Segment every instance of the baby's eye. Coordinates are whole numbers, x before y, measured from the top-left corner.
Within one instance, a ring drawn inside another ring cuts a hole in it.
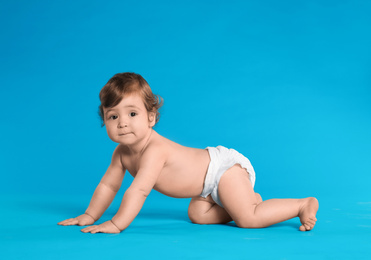
[[[108,119],[113,119],[114,120],[118,118],[118,116],[116,115],[111,115],[113,116],[109,116]]]
[[[134,117],[138,114],[135,112],[131,112],[130,115],[130,117]]]

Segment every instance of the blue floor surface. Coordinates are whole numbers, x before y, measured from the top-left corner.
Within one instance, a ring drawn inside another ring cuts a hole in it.
[[[157,259],[371,259],[371,254],[371,201],[337,201],[319,197],[320,209],[317,215],[318,221],[314,230],[307,232],[298,231],[300,223],[298,218],[263,229],[240,229],[232,222],[226,225],[202,225],[192,224],[186,215],[189,199],[155,198],[161,195],[156,194],[148,198],[141,212],[128,229],[119,234],[86,234],[79,231],[83,227],[73,226],[65,227],[55,224],[60,221],[83,213],[91,197],[74,196],[69,197],[29,195],[24,197],[10,196],[2,196],[0,259]],[[111,218],[116,213],[120,200],[115,200],[108,210],[97,223],[101,223]]]

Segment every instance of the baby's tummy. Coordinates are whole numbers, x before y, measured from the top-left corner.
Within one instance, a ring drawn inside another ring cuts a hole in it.
[[[168,196],[180,198],[188,198],[198,196],[202,193],[205,178],[210,159],[209,155],[207,150],[205,150],[190,148],[195,149],[188,154],[184,154],[180,156],[183,158],[178,158],[177,162],[172,163],[163,169],[154,188],[158,191]]]

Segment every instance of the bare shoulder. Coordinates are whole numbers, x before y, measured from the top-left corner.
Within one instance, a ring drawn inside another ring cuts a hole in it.
[[[117,145],[112,155],[111,164],[112,166],[116,167],[125,168],[122,161],[122,157],[126,155],[124,154],[127,153],[126,149],[123,145],[119,144],[120,145]]]
[[[159,176],[164,166],[167,159],[167,154],[166,145],[161,138],[154,138],[149,141],[148,145],[144,148],[143,152],[139,155],[138,162],[138,171],[134,178],[134,180],[130,188],[139,190],[144,192],[147,196],[156,183]]]
[[[139,163],[140,167],[151,167],[155,164],[156,165],[164,165],[168,157],[168,151],[166,143],[161,140],[161,138],[154,138],[148,145],[143,152],[140,159]]]

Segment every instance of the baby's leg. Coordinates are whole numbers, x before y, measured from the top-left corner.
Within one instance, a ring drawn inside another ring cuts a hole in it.
[[[214,202],[210,195],[207,198],[199,197],[192,198],[192,199],[189,205],[188,211],[188,215],[190,219],[193,223],[200,224],[223,224],[232,221],[232,219],[226,211],[226,210]]]
[[[255,193],[256,199],[257,200],[257,204],[261,203],[263,201],[261,195],[259,193]]]
[[[188,209],[188,213],[189,217],[193,223],[200,224],[223,224],[232,221],[232,219],[225,209],[221,207],[217,204],[214,201],[211,197],[211,194],[207,198],[199,197],[192,198]],[[262,198],[259,193],[255,193],[256,199],[256,204],[262,203]]]
[[[239,166],[236,165],[223,174],[220,180],[218,190],[220,199],[225,209],[239,227],[250,228],[263,228],[298,216],[304,225],[299,228],[303,231],[312,229],[315,224],[316,219],[315,216],[318,209],[318,202],[315,198],[297,199],[273,199],[261,202],[262,203],[256,203],[256,197],[246,171]]]

